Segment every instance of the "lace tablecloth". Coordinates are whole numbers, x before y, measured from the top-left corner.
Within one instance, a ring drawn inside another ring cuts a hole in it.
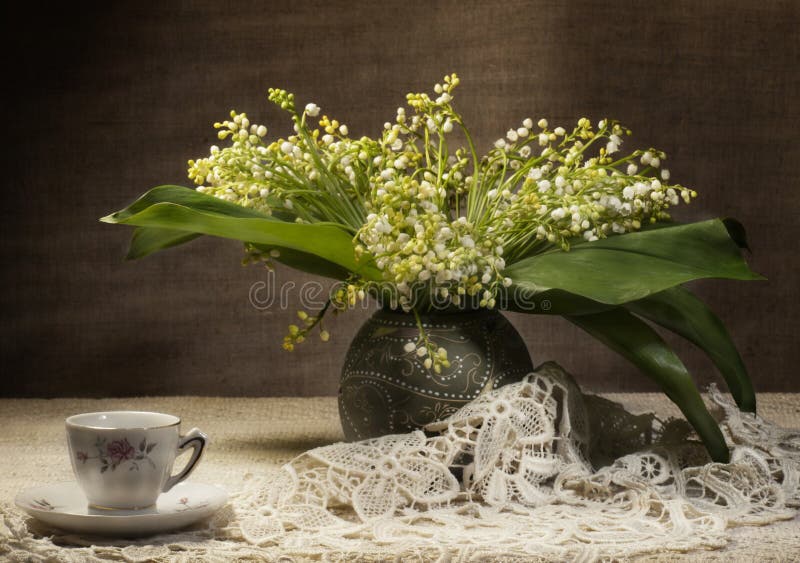
[[[250,476],[279,467],[304,451],[342,439],[335,398],[229,398],[207,397],[152,397],[120,399],[0,399],[0,502],[7,507],[19,490],[28,486],[70,480],[72,475],[67,456],[63,422],[67,416],[80,412],[123,409],[150,410],[173,413],[182,417],[184,431],[195,425],[211,436],[211,445],[192,479],[219,485],[234,493],[245,484]],[[744,561],[800,561],[800,518],[764,527],[745,527],[732,530],[730,543],[725,549],[684,554],[671,553],[663,555],[663,560]],[[800,394],[763,394],[759,396],[761,415],[782,427],[800,428]],[[677,411],[661,394],[609,394],[603,396],[622,403],[631,411],[678,415]],[[63,547],[58,559],[75,560],[70,553],[73,548]],[[3,537],[0,533],[0,558],[3,558]],[[247,555],[258,560],[258,548]],[[659,560],[651,555],[647,560]]]

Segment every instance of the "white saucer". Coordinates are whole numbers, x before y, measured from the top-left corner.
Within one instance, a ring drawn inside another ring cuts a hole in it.
[[[141,536],[168,532],[187,526],[213,514],[227,502],[227,494],[223,489],[211,485],[188,482],[179,483],[168,492],[159,496],[156,507],[140,510],[100,510],[89,508],[86,498],[76,482],[45,485],[27,489],[16,495],[15,504],[33,517],[51,526],[64,530],[83,534],[112,535],[126,537]]]

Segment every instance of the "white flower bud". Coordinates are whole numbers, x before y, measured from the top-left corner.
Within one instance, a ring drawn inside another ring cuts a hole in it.
[[[320,109],[317,105],[313,103],[310,103],[305,106],[305,111],[309,116],[314,117],[318,116]]]

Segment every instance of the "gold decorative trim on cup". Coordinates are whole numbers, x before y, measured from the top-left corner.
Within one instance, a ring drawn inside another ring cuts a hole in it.
[[[156,503],[141,507],[131,506],[133,507],[108,507],[91,503],[87,503],[89,508],[104,511],[136,511],[148,509],[156,507]]]

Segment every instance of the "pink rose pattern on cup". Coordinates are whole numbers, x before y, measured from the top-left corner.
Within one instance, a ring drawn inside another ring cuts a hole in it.
[[[91,459],[98,459],[100,463],[100,472],[103,473],[109,469],[115,471],[120,465],[127,464],[129,471],[140,470],[140,462],[147,462],[155,470],[155,465],[148,455],[156,447],[158,443],[149,443],[143,438],[136,448],[125,438],[109,442],[104,438],[98,437],[95,445],[96,455],[90,455],[84,451],[76,451],[76,459],[81,463],[85,463]]]
[[[135,455],[135,451],[126,438],[122,440],[112,441],[107,447],[107,453],[111,459],[112,464],[112,468],[127,460],[131,459]]]

